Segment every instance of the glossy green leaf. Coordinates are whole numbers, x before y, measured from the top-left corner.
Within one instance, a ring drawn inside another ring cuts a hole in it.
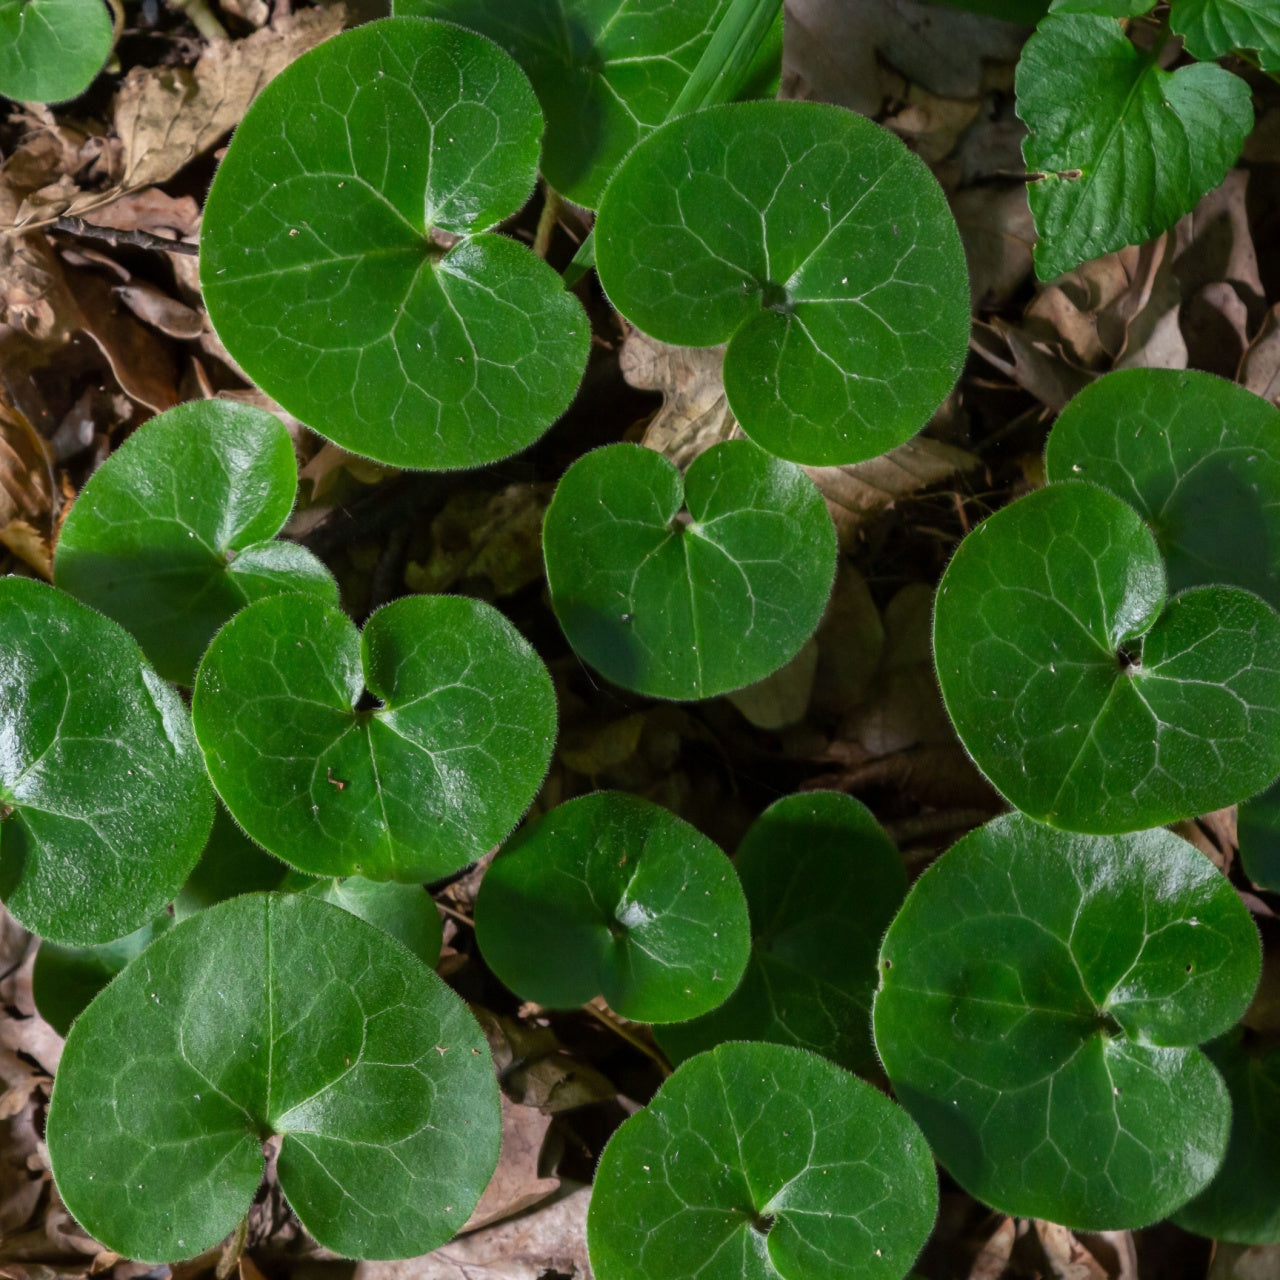
[[[1049,7],[1050,11],[1055,14],[1080,14],[1102,16],[1118,19],[1142,15],[1154,8],[1153,0],[1053,0]]]
[[[1232,1119],[1229,1143],[1223,1165],[1210,1185],[1175,1215],[1174,1221],[1185,1229],[1220,1240],[1244,1244],[1280,1244],[1280,1147],[1275,1139],[1280,1130],[1280,1050],[1264,1051],[1250,1041],[1250,1033],[1239,1028],[1207,1046],[1205,1052],[1223,1075],[1231,1097]]]
[[[110,15],[101,0],[0,0],[0,95],[21,101],[60,102],[83,94],[104,65],[111,51],[113,35]]]
[[[1102,485],[1137,509],[1153,531],[1165,561],[1171,592],[1202,585],[1223,584],[1244,587],[1280,608],[1280,410],[1242,387],[1208,374],[1189,370],[1131,369],[1113,372],[1084,387],[1063,410],[1049,437],[1045,461],[1048,480],[1084,479]]]
[[[920,877],[884,939],[874,1017],[875,1042],[898,1098],[919,1123],[938,1159],[968,1192],[1001,1212],[1092,1230],[1141,1226],[1167,1215],[1210,1182],[1226,1148],[1230,1108],[1224,1083],[1197,1045],[1225,1031],[1246,1009],[1260,974],[1260,948],[1256,928],[1232,886],[1200,852],[1165,830],[1116,837],[1074,837],[1010,814],[965,837]]]
[[[123,938],[94,946],[72,947],[41,940],[31,974],[32,994],[37,1011],[64,1038],[74,1021],[100,991],[157,937],[173,923],[173,917],[162,911],[155,920]]]
[[[783,665],[797,653],[821,620],[834,578],[837,541],[821,495],[799,467],[770,457],[746,441],[716,444],[696,458],[684,476],[657,452],[625,444],[606,446],[579,459],[562,477],[544,520],[543,541],[552,606],[572,646],[579,655],[614,683],[652,696],[686,700],[709,697],[757,682]]]
[[[728,342],[723,375],[729,404],[745,433],[776,456],[815,465],[851,463],[882,454],[917,433],[951,390],[966,356],[969,322],[967,272],[958,233],[941,190],[927,168],[894,135],[853,112],[813,102],[734,103],[681,117],[657,130],[628,156],[602,199],[595,231],[599,278],[614,305],[635,325],[662,341],[698,347]]]
[[[285,864],[265,851],[239,828],[222,803],[218,803],[211,833],[198,862],[173,902],[174,917],[180,920],[239,894],[277,889],[291,872]]]
[[[569,404],[585,366],[590,330],[581,307],[552,269],[523,246],[487,230],[520,209],[534,183],[542,118],[528,80],[511,59],[489,40],[458,28],[415,17],[375,21],[340,34],[293,62],[259,94],[237,129],[208,196],[201,236],[201,283],[213,326],[243,370],[290,412],[345,448],[395,466],[445,469],[475,466],[515,453],[541,435]]]
[[[1253,54],[1262,68],[1273,73],[1280,70],[1280,9],[1273,0],[1173,0],[1169,21],[1173,30],[1182,35],[1190,53],[1202,60],[1216,59],[1238,50]]]
[[[337,584],[318,559],[299,545],[272,541],[291,511],[298,487],[296,465],[290,435],[278,419],[262,410],[228,401],[205,400],[183,404],[150,420],[113,453],[84,486],[61,529],[54,566],[57,585],[117,621],[132,633],[161,676],[189,686],[200,658],[216,631],[239,609],[255,599],[285,591],[306,591],[336,606]]]
[[[465,1221],[497,1163],[500,1124],[496,1082],[484,1037],[462,1003],[428,967],[365,922],[306,895],[241,896],[172,927],[85,1010],[68,1037],[49,1110],[47,1139],[61,1199],[85,1229],[109,1248],[135,1260],[168,1261],[195,1255],[228,1235],[247,1210],[263,1176],[263,1139],[282,1136],[277,1168],[281,1187],[302,1224],[322,1246],[349,1257],[406,1257],[445,1243]]]
[[[612,172],[631,148],[664,121],[729,6],[730,0],[579,0],[522,0],[517,4],[496,5],[490,0],[393,0],[394,13],[450,20],[482,33],[506,49],[530,78],[547,121],[540,167],[550,185],[576,203],[594,209]]]
[[[341,611],[305,596],[280,596],[250,605],[218,634],[201,664],[192,701],[196,732],[214,784],[229,810],[253,839],[297,869],[311,874],[421,883],[442,877],[474,860],[508,833],[532,801],[545,775],[555,738],[556,708],[550,677],[535,652],[496,609],[467,597],[421,596],[402,598],[374,612],[361,635]]]
[[[907,1273],[933,1227],[938,1204],[936,1174],[924,1138],[908,1116],[873,1087],[812,1053],[780,1045],[730,1043],[689,1060],[664,1083],[647,1107],[624,1122],[607,1144],[599,1163],[587,1220],[588,1251],[597,1280],[646,1280],[701,1276],[741,1280],[898,1280]]]
[[[443,926],[439,910],[423,886],[371,880],[357,875],[342,879],[326,878],[305,888],[304,892],[330,903],[358,917],[394,938],[430,967],[434,967],[439,959],[443,938]]]
[[[696,1021],[661,1027],[657,1039],[674,1062],[729,1040],[766,1041],[807,1047],[854,1071],[875,1063],[868,1021],[880,942],[907,889],[906,871],[900,855],[865,805],[842,792],[796,793],[775,803],[753,824],[736,853],[735,864],[748,903],[752,935],[751,958],[741,983],[724,1004]]]
[[[1240,859],[1245,873],[1256,886],[1275,892],[1280,892],[1280,781],[1260,794],[1240,803],[1237,814],[1237,832]]]
[[[1167,71],[1130,43],[1120,25],[1109,17],[1049,14],[1023,49],[1016,75],[1017,112],[1029,127],[1022,151],[1028,170],[1041,177],[1027,187],[1039,240],[1034,251],[1037,275],[1048,280],[1104,253],[1148,240],[1168,229],[1226,176],[1254,122],[1248,84],[1219,66],[1203,63]]]
[[[1280,617],[1257,596],[1233,587],[1206,587],[1186,591],[1166,603],[1163,565],[1154,538],[1135,510],[1106,490],[1084,482],[1065,482],[1030,494],[993,515],[964,540],[939,584],[934,621],[935,658],[944,701],[963,743],[981,770],[1016,808],[1061,828],[1097,832],[1138,830],[1224,807],[1262,789],[1280,773]]]
[[[746,902],[731,863],[717,846],[680,818],[647,800],[618,792],[599,792],[566,802],[521,831],[501,852],[482,880],[475,911],[477,938],[487,964],[514,993],[553,1008],[571,1008],[602,994],[612,1009],[635,1022],[672,1022],[701,1015],[727,998],[741,978],[751,948]]]
[[[197,860],[213,819],[213,798],[185,708],[175,692],[150,669],[133,640],[113,622],[52,587],[26,578],[0,578],[0,872],[0,897],[22,925],[58,942],[76,945],[105,942],[140,929],[170,901]]]

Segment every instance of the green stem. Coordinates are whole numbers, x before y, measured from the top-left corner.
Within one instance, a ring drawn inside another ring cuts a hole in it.
[[[185,15],[204,39],[216,41],[229,39],[227,32],[204,0],[168,0],[170,7]]]

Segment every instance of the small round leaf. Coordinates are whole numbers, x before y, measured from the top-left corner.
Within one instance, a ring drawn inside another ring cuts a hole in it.
[[[253,839],[297,869],[310,874],[420,883],[435,880],[471,862],[508,834],[532,801],[546,772],[555,738],[556,708],[550,677],[535,652],[496,609],[467,597],[406,597],[375,611],[361,636],[345,614],[313,598],[294,595],[263,600],[242,611],[215,638],[199,669],[192,703],[196,732],[216,789],[233,815]]]
[[[552,605],[569,641],[578,654],[614,683],[652,696],[686,700],[711,697],[756,682],[781,667],[797,653],[819,623],[834,581],[837,540],[821,496],[801,468],[774,458],[744,440],[712,446],[692,462],[685,476],[657,452],[625,444],[606,446],[579,459],[562,477],[544,520],[543,541]]]
[[[963,838],[918,880],[884,939],[874,1015],[875,1042],[898,1098],[921,1126],[936,1156],[968,1192],[1005,1214],[1046,1219],[1085,1230],[1139,1227],[1167,1215],[1210,1182],[1226,1147],[1231,1110],[1223,1081],[1196,1046],[1228,1029],[1249,1004],[1261,968],[1258,933],[1234,889],[1202,854],[1164,829],[1117,837],[1081,837],[1059,832],[1011,814]]]
[[[444,469],[475,466],[515,453],[536,439],[568,407],[585,367],[590,328],[581,307],[552,268],[515,241],[485,232],[520,208],[534,185],[542,117],[528,80],[506,53],[483,37],[443,23],[404,17],[375,21],[340,34],[293,62],[258,95],[238,127],[209,192],[201,239],[201,284],[213,326],[243,370],[290,412],[345,448],[395,466]]]
[[[729,1040],[766,1041],[809,1048],[851,1070],[863,1070],[874,1062],[869,1019],[880,942],[907,889],[906,871],[899,853],[865,805],[843,793],[817,791],[791,795],[773,804],[751,827],[736,853],[735,865],[746,896],[752,928],[752,955],[741,983],[724,1004],[695,1021],[661,1027],[658,1042],[675,1062]]]
[[[1275,892],[1280,892],[1280,781],[1259,794],[1239,804],[1237,814],[1237,834],[1240,860],[1245,873],[1256,886]]]
[[[216,631],[247,602],[285,591],[306,591],[336,606],[338,591],[332,576],[308,550],[294,544],[271,541],[287,519],[296,496],[297,476],[293,448],[287,430],[272,414],[228,401],[206,400],[183,404],[150,420],[117,449],[86,483],[62,527],[54,565],[57,585],[129,629],[162,677],[189,686],[200,658]]]
[[[748,958],[750,944],[747,906],[731,863],[717,846],[677,816],[644,799],[616,792],[599,792],[566,802],[516,834],[485,873],[475,907],[477,938],[486,962],[513,992],[549,1007],[573,1008],[600,994],[617,1013],[636,1022],[670,1022],[696,1017],[724,1001],[738,983]]]
[[[229,1234],[247,1211],[264,1173],[263,1139],[282,1136],[278,1165],[279,1183],[305,1229],[323,1246],[345,1256],[384,1258],[421,1254],[448,1240],[466,1220],[497,1163],[500,1124],[496,1084],[485,1040],[461,1001],[421,962],[364,921],[305,895],[242,896],[174,926],[125,970],[81,1015],[68,1038],[52,1097],[47,1135],[54,1176],[66,1206],[88,1232],[124,1257],[159,1262],[194,1256]]]
[[[588,1252],[597,1280],[644,1280],[699,1276],[789,1280],[898,1280],[907,1273],[933,1227],[938,1203],[936,1173],[925,1140],[908,1115],[869,1085],[818,1056],[798,1048],[767,1044],[729,1043],[687,1061],[663,1084],[648,1106],[623,1123],[606,1146],[599,1163],[587,1220]]]
[[[231,817],[222,803],[218,803],[211,833],[198,862],[173,902],[174,917],[180,920],[237,895],[279,888],[291,873],[289,868],[247,837]]]
[[[358,876],[342,879],[327,878],[306,887],[303,891],[349,912],[394,938],[430,967],[434,967],[439,959],[443,938],[443,926],[439,910],[424,886],[374,881]]]
[[[1105,487],[1137,509],[1153,531],[1165,561],[1171,592],[1194,586],[1224,584],[1249,589],[1280,609],[1280,409],[1244,388],[1208,374],[1190,370],[1134,369],[1115,371],[1086,386],[1062,411],[1049,437],[1044,464],[1050,482],[1083,478]]]
[[[144,926],[172,899],[196,861],[213,822],[213,798],[185,707],[172,689],[150,669],[134,641],[113,622],[52,587],[26,578],[0,578],[0,870],[0,897],[23,926],[57,942],[80,945],[110,941]]]
[[[596,226],[597,268],[614,306],[648,335],[678,345],[709,346],[728,341],[723,377],[730,408],[746,434],[776,456],[814,465],[848,464],[880,455],[917,433],[949,393],[967,356],[969,299],[964,253],[943,193],[923,162],[888,131],[853,112],[817,103],[759,102],[726,105],[680,117],[657,130],[628,156],[604,193]]]
[[[75,98],[85,91],[101,70],[111,51],[113,38],[111,17],[101,0],[0,0],[0,95],[20,101],[59,102]]]
[[[1280,771],[1280,617],[1259,597],[1234,587],[1207,587],[1186,591],[1166,603],[1164,569],[1155,540],[1137,512],[1110,492],[1084,482],[1054,484],[1014,502],[978,526],[962,543],[939,585],[934,620],[935,658],[944,701],[963,742],[982,772],[1020,810],[1064,829],[1097,832],[1135,831],[1227,806],[1264,788]]]

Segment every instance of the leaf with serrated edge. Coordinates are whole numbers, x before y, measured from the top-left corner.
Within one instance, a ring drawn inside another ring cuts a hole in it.
[[[1261,956],[1257,930],[1234,889],[1202,853],[1165,830],[1116,837],[1073,837],[1010,814],[965,837],[920,877],[884,939],[874,1011],[874,1039],[896,1095],[921,1126],[937,1158],[968,1192],[1005,1214],[1041,1218],[1084,1230],[1135,1228],[1164,1217],[1209,1183],[1225,1151],[1231,1111],[1223,1081],[1196,1046],[1227,1029],[1245,1011],[1258,981]]]
[[[1133,508],[1103,488],[1075,481],[1056,484],[1020,499],[983,522],[962,543],[939,584],[934,617],[935,660],[945,704],[966,748],[994,786],[1022,811],[1064,829],[1099,832],[1138,830],[1225,807],[1266,787],[1280,772],[1280,617],[1260,597],[1233,587],[1188,589],[1165,603],[1165,572],[1154,537]]]
[[[513,61],[492,42],[459,28],[418,18],[392,18],[344,32],[298,59],[264,89],[240,123],[209,192],[201,236],[201,283],[212,324],[232,355],[253,380],[297,417],[344,448],[394,466],[445,469],[476,466],[515,453],[540,436],[569,404],[585,366],[590,331],[584,311],[551,267],[514,241],[487,231],[522,206],[534,184],[542,117],[528,81]]]
[[[171,900],[197,860],[214,818],[213,798],[185,707],[172,689],[153,672],[132,639],[113,622],[52,587],[28,579],[0,578],[0,816],[9,812],[0,823],[0,896],[22,925],[58,942],[79,945],[107,942],[141,928]]]
[[[297,488],[296,462],[289,434],[277,418],[256,408],[227,401],[207,400],[185,403],[150,420],[116,450],[85,484],[62,527],[54,564],[55,584],[127,627],[164,678],[189,687],[200,658],[216,631],[248,602],[285,591],[306,591],[335,606],[339,601],[336,583],[320,561],[303,547],[273,540],[292,510]]]
[[[1246,588],[1280,608],[1280,409],[1236,384],[1193,370],[1134,369],[1112,372],[1087,386],[1064,408],[1049,437],[1044,461],[1050,482],[1081,478],[1102,485],[1133,506],[1150,525],[1164,558],[1171,592],[1195,586],[1222,584]]]
[[[602,198],[596,229],[599,278],[615,307],[641,330],[665,342],[704,347],[728,341],[723,375],[729,404],[744,433],[775,455],[811,465],[845,465],[881,454],[917,433],[951,390],[966,356],[969,322],[967,271],[959,235],[940,188],[925,166],[890,132],[851,112],[814,102],[736,103],[683,116],[653,133],[627,157]]]
[[[1273,73],[1280,70],[1280,9],[1273,0],[1174,0],[1170,13],[1170,24],[1173,30],[1183,36],[1189,52],[1201,60],[1215,59],[1239,50],[1254,53],[1262,69]]]
[[[623,1123],[606,1145],[597,1170],[587,1224],[588,1253],[597,1280],[706,1276],[784,1280],[898,1280],[907,1273],[933,1227],[938,1204],[936,1173],[925,1141],[910,1117],[871,1086],[805,1049],[765,1044],[730,1043],[695,1057],[678,1068],[644,1109]]]
[[[1250,90],[1244,80],[1213,64],[1196,64],[1167,72],[1129,42],[1118,22],[1108,17],[1050,14],[1021,52],[1016,78],[1017,111],[1029,128],[1022,147],[1026,167],[1039,178],[1027,187],[1039,238],[1034,251],[1037,275],[1049,280],[1088,260],[1128,245],[1141,243],[1166,230],[1224,179],[1253,124]]]
[[[463,1003],[420,961],[372,926],[305,894],[241,896],[174,926],[127,968],[88,1008],[72,1029],[60,1065],[48,1117],[48,1145],[62,1201],[88,1232],[125,1257],[158,1262],[193,1256],[223,1239],[247,1211],[264,1173],[263,1139],[282,1136],[277,1168],[281,1187],[302,1224],[322,1246],[347,1256],[383,1258],[419,1255],[447,1241],[467,1218],[497,1162],[500,1126],[497,1088],[485,1040]]]
[[[669,1022],[699,1016],[724,1000],[738,983],[749,956],[750,935],[746,902],[731,863],[717,846],[680,818],[648,800],[618,792],[597,792],[564,803],[522,831],[506,846],[484,876],[475,908],[477,938],[487,963],[510,990],[546,1006],[572,1008],[601,993],[612,1009],[632,1021]]]
[[[101,0],[0,0],[0,94],[21,101],[61,102],[83,94],[104,65],[111,50],[113,39],[111,17]]]
[[[195,730],[219,795],[248,834],[272,853],[309,874],[421,883],[442,877],[474,860],[509,832],[535,796],[547,769],[555,738],[556,706],[550,676],[535,652],[496,609],[466,597],[404,597],[374,612],[360,635],[344,613],[307,596],[280,596],[250,605],[220,632],[200,665],[193,700]]]
[[[905,868],[899,853],[865,805],[843,793],[816,791],[788,796],[772,805],[753,824],[738,849],[735,862],[751,915],[753,953],[742,981],[726,1002],[698,1020],[661,1027],[656,1037],[674,1062],[729,1040],[768,1041],[810,1049],[852,1070],[865,1069],[875,1061],[868,1028],[879,942],[908,888]]]
[[[835,574],[836,536],[820,495],[800,468],[769,456],[747,441],[730,441],[700,453],[683,477],[671,463],[652,451],[625,444],[606,446],[579,459],[562,477],[544,520],[543,541],[552,606],[575,652],[616,684],[656,697],[690,699],[710,697],[757,682],[791,660],[814,631],[825,608]]]

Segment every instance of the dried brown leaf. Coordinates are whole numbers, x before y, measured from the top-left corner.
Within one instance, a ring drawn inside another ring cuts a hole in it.
[[[1021,189],[984,185],[961,190],[953,198],[952,209],[959,228],[969,268],[971,297],[974,309],[993,309],[1006,304],[1032,269],[1032,247],[1035,241],[1034,227],[1026,195]]]
[[[52,549],[47,537],[25,520],[15,519],[0,527],[0,543],[19,559],[47,581],[52,581]]]
[[[1069,1229],[1058,1224],[1036,1220],[1035,1231],[1055,1280],[1108,1280],[1107,1273],[1090,1251],[1083,1245]]]
[[[760,729],[774,731],[796,724],[804,718],[814,687],[819,653],[817,641],[811,637],[793,659],[763,680],[729,694],[728,698],[749,723]]]
[[[502,1094],[502,1145],[498,1167],[462,1231],[473,1231],[507,1219],[532,1207],[551,1196],[561,1186],[559,1177],[542,1177],[538,1171],[540,1159],[552,1118],[534,1107],[519,1105]]]
[[[974,1259],[968,1275],[968,1280],[1000,1280],[1009,1263],[1017,1236],[1017,1222],[1008,1216],[1002,1218]]]
[[[1240,371],[1240,379],[1248,389],[1268,400],[1280,403],[1280,303],[1271,308],[1243,359]]]
[[[117,287],[114,292],[135,316],[170,337],[181,340],[194,340],[199,338],[206,329],[206,319],[204,315],[173,298],[153,285],[141,280],[134,280],[128,284]]]
[[[47,519],[51,510],[54,491],[53,461],[48,445],[34,429],[24,415],[0,399],[0,525],[6,525],[13,521],[38,522]]]

